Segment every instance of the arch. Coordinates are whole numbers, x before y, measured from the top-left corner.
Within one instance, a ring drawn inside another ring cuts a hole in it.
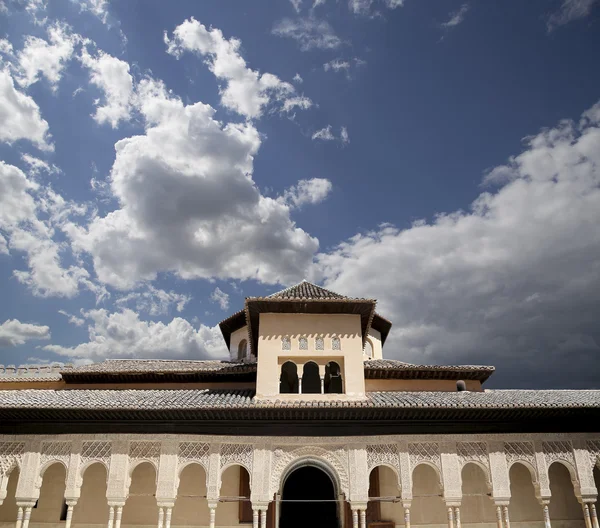
[[[400,474],[398,468],[393,465],[393,464],[385,462],[381,462],[369,468],[369,475],[377,468],[385,468],[389,469],[394,473],[398,489],[401,489],[401,481]]]
[[[576,485],[578,485],[579,481],[576,470],[575,469],[571,462],[563,459],[557,459],[552,462],[548,467],[548,479],[549,477],[550,468],[555,464],[559,464],[565,467],[569,471],[571,481]]]
[[[2,487],[0,490],[0,497],[6,492],[3,502],[0,505],[0,524],[5,523],[14,523],[17,516],[16,494],[16,490],[20,474],[20,468],[17,466],[13,466],[9,473],[4,473],[4,478],[0,478],[0,482],[2,483]]]
[[[441,476],[441,471],[439,467],[433,462],[425,460],[422,460],[417,463],[412,469],[412,477],[414,480],[414,475],[417,469],[421,466],[427,466],[431,468],[435,471],[438,480],[441,486],[442,477]]]
[[[45,473],[49,468],[55,464],[59,464],[64,468],[65,472],[65,477],[66,479],[67,468],[68,470],[66,463],[59,459],[53,459],[44,463],[40,468],[38,476],[39,478],[39,483],[41,486],[41,481],[43,478]]]
[[[73,525],[89,523],[91,518],[96,523],[104,525],[108,522],[109,508],[106,497],[108,474],[108,470],[106,464],[101,461],[96,460],[87,463],[83,473],[80,491],[80,496],[73,512]]]
[[[331,361],[325,365],[324,390],[325,393],[338,394],[343,394],[343,381],[341,373],[341,369],[338,363],[334,361]]]
[[[321,380],[319,370],[319,366],[314,361],[310,361],[305,363],[303,367],[302,382],[302,394],[321,394]]]
[[[242,339],[239,344],[238,347],[238,360],[241,361],[247,358],[248,345],[246,339]]]
[[[382,462],[372,467],[369,472],[368,483],[369,481],[368,495],[369,499],[381,497],[396,497],[396,502],[373,500],[369,500],[367,507],[367,525],[373,522],[384,521],[392,521],[395,525],[399,525],[403,524],[404,511],[401,503],[397,501],[401,494],[401,482],[398,468],[388,463]]]
[[[304,466],[313,466],[319,468],[329,476],[333,483],[336,496],[342,493],[348,494],[343,483],[347,481],[339,472],[341,468],[336,468],[330,461],[320,457],[319,455],[311,454],[306,454],[294,459],[286,465],[280,473],[278,490],[282,495],[285,482],[289,476],[297,469]]]
[[[123,525],[132,524],[155,525],[158,517],[158,505],[155,497],[157,485],[157,471],[155,465],[150,461],[142,459],[136,461],[134,468],[130,472],[130,478],[129,493],[123,509],[122,520]]]
[[[511,469],[515,464],[519,464],[525,467],[529,471],[532,481],[534,485],[538,485],[539,480],[537,470],[535,466],[530,462],[526,460],[522,459],[518,459],[509,463],[508,466],[509,474]]]
[[[230,526],[237,523],[252,522],[252,509],[250,499],[252,485],[251,478],[251,472],[242,464],[238,462],[234,462],[228,464],[222,468],[219,481],[219,497],[244,497],[246,500],[224,501],[220,503],[216,513],[216,524],[222,526]],[[237,522],[232,522],[235,518]]]
[[[63,510],[67,471],[66,465],[62,461],[54,460],[45,465],[41,479],[37,507],[32,510],[31,517],[31,523],[56,523],[60,522]]]
[[[283,500],[281,504],[280,528],[300,528],[306,526],[307,518],[314,520],[318,526],[325,528],[335,528],[339,527],[340,511],[338,503],[334,502],[337,498],[335,484],[328,472],[313,465],[303,465],[288,474],[284,482],[281,495]],[[304,502],[292,502],[299,499]]]
[[[1,465],[0,466],[0,478],[2,477],[6,477],[6,478],[10,477],[11,472],[16,468],[20,469],[20,461],[17,457],[10,459],[8,464],[3,469]]]
[[[154,469],[156,473],[158,473],[158,469],[157,464],[154,460],[148,459],[142,458],[144,459],[135,459],[129,466],[129,479],[131,482],[131,479],[136,468],[142,464],[146,463],[151,465]]]
[[[538,487],[535,478],[536,473],[533,467],[528,462],[519,460],[511,464],[509,470],[510,497],[509,508],[508,506],[510,519],[516,522],[543,522],[543,513],[542,508],[537,498]]]
[[[490,472],[488,466],[478,460],[470,459],[466,459],[463,463],[461,467],[461,486],[462,484],[462,475],[465,468],[466,467],[471,464],[478,467],[482,471],[489,490],[491,493],[492,489],[492,482]]]
[[[576,521],[583,521],[583,512],[579,503],[576,497],[576,491],[577,481],[573,479],[573,473],[570,472],[569,464],[562,460],[552,462],[548,468],[548,477],[551,497],[549,508],[551,519]]]
[[[299,392],[299,387],[298,378],[297,367],[295,363],[291,361],[287,361],[281,366],[280,383],[280,394],[297,393]]]
[[[412,491],[413,499],[411,509],[411,517],[414,524],[439,524],[444,525],[447,521],[447,513],[445,504],[442,496],[443,492],[441,476],[441,473],[436,465],[427,461],[421,461],[413,468],[412,475]]]
[[[87,470],[89,468],[95,464],[99,464],[103,466],[108,474],[109,468],[109,466],[107,462],[103,460],[97,459],[92,459],[85,462],[80,469],[79,474],[80,478],[83,478],[85,473]]]
[[[496,522],[496,510],[493,502],[491,499],[492,490],[487,469],[482,463],[475,461],[469,461],[463,465],[461,472],[461,479],[462,501],[461,508],[463,523],[467,524],[492,523]]]
[[[190,461],[180,467],[178,473],[176,492],[176,498],[172,512],[172,526],[192,526],[198,523],[198,519],[207,519],[209,515],[208,502],[206,498],[208,486],[208,473],[204,466],[197,461]]]
[[[374,349],[372,341],[368,337],[365,342],[364,352],[369,358],[373,358],[373,351]]]

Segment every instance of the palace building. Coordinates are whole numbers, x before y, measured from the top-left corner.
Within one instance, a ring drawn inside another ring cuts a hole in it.
[[[231,356],[227,361],[117,359],[83,366],[0,368],[0,528],[218,528],[368,528],[551,528],[599,528],[595,503],[600,482],[600,390],[490,390],[484,385],[495,369],[490,366],[456,365],[421,365],[383,358],[391,323],[375,311],[376,301],[346,297],[305,281],[270,296],[247,298],[244,308],[219,324]]]

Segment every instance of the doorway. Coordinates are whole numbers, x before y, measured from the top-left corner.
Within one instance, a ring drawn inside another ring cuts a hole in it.
[[[286,480],[283,488],[279,528],[304,528],[308,525],[318,526],[320,528],[339,528],[338,513],[335,490],[332,480],[323,470],[313,466],[303,466],[293,471]]]

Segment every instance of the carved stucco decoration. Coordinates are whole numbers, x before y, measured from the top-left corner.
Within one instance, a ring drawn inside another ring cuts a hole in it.
[[[274,449],[273,454],[273,460],[271,478],[271,485],[270,494],[271,496],[280,489],[281,481],[284,472],[288,466],[301,459],[311,459],[315,461],[321,461],[334,470],[338,480],[337,484],[341,489],[337,490],[349,497],[348,461],[346,449],[342,446],[328,446],[325,448],[315,446],[303,447],[282,446]]]
[[[20,467],[25,445],[25,442],[0,442],[0,476],[6,476],[16,467]]]
[[[192,462],[200,464],[208,475],[209,470],[210,448],[210,444],[202,442],[180,442],[178,450],[178,472],[179,474],[182,468]]]
[[[132,441],[129,447],[130,469],[130,476],[136,466],[145,461],[150,462],[158,473],[158,463],[160,456],[161,446],[161,442],[143,441]]]
[[[235,464],[243,465],[250,475],[252,475],[253,459],[253,446],[248,444],[230,444],[226,443],[221,445],[220,452],[221,474],[227,466]]]
[[[82,443],[81,458],[81,476],[89,466],[96,462],[102,463],[105,467],[108,473],[110,466],[110,462],[112,447],[111,442],[105,441],[86,441]]]
[[[428,463],[434,465],[441,474],[441,461],[440,457],[439,444],[435,442],[410,442],[408,445],[411,470],[421,463]]]
[[[509,469],[516,462],[524,463],[532,473],[532,478],[534,483],[539,481],[538,472],[535,457],[535,450],[532,442],[504,442],[504,449]]]
[[[544,441],[542,444],[542,448],[548,469],[552,463],[559,461],[564,463],[574,471],[575,465],[572,443],[569,441],[552,441],[548,442]]]
[[[597,465],[600,469],[600,440],[587,440],[587,448],[589,452],[591,464],[592,464],[592,468]]]
[[[66,469],[67,467],[68,469],[72,446],[71,442],[65,442],[61,441],[59,442],[43,442],[41,451],[40,464],[42,474],[49,465],[56,461],[62,462]]]
[[[399,469],[400,465],[397,444],[371,444],[367,446],[367,467],[369,475],[373,468],[380,465],[386,465],[392,467],[398,475],[400,473]]]

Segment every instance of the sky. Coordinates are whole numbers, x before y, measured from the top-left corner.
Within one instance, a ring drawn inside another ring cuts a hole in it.
[[[378,299],[377,311],[394,323],[384,350],[385,357],[421,364],[484,364],[498,367],[486,387],[600,388],[600,4],[598,0],[464,0],[206,0],[200,1],[0,0],[0,364],[81,363],[114,358],[216,359],[228,357],[217,323],[242,308],[245,296],[267,295],[306,278],[344,295]]]

